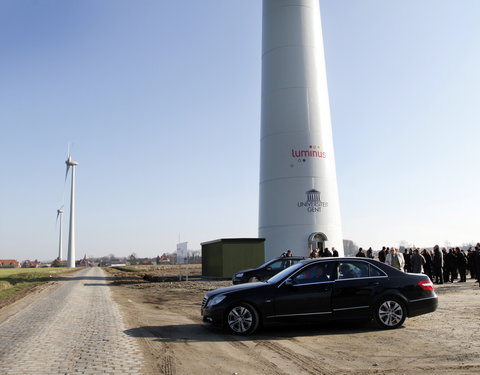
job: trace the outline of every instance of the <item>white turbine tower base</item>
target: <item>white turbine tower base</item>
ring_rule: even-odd
[[[75,167],[79,164],[71,158],[70,154],[65,162],[67,167],[66,172],[66,178],[67,178],[70,167],[72,168],[71,187],[70,215],[69,232],[68,246],[68,250],[67,267],[75,268],[75,206]]]
[[[343,256],[343,245],[331,123],[323,42],[320,14],[319,0],[263,0],[262,76],[261,154],[260,175],[259,237],[265,238],[265,259],[271,259],[290,249],[297,255],[307,256],[311,248],[334,248]]]

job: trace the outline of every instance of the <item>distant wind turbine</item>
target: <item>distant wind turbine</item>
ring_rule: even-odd
[[[67,178],[70,167],[72,168],[71,189],[70,214],[69,233],[68,248],[68,252],[67,267],[75,268],[75,168],[79,163],[73,160],[70,153],[66,162],[66,175],[65,179]]]
[[[64,211],[62,210],[63,206],[59,209],[57,209],[57,224],[60,217],[59,236],[59,251],[58,258],[59,260],[63,260],[62,257],[63,259],[62,242],[63,244],[62,237],[62,231],[63,215]]]

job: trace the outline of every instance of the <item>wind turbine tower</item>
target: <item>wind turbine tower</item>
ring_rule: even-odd
[[[70,212],[69,233],[68,246],[68,250],[67,267],[75,268],[75,168],[78,164],[78,162],[74,161],[70,154],[66,162],[66,179],[71,166],[72,171],[71,182],[71,191]]]
[[[63,215],[64,211],[62,210],[63,206],[59,209],[57,209],[57,223],[60,217],[59,234],[59,249],[58,258],[59,260],[63,260],[63,249],[62,244],[63,242],[62,231]]]
[[[262,71],[261,142],[259,225],[259,237],[265,238],[265,255],[267,260],[277,256],[290,248],[295,254],[308,256],[309,249],[335,248],[343,256],[343,245],[330,113],[319,0],[263,0]]]

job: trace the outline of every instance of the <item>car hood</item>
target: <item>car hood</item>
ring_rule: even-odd
[[[231,286],[210,291],[206,293],[206,297],[210,297],[221,294],[228,294],[239,291],[243,290],[254,289],[262,287],[268,284],[264,283],[266,282],[254,282],[256,283],[252,283],[240,284]]]
[[[247,269],[236,272],[235,272],[234,276],[235,275],[239,273],[248,273],[259,269],[257,268],[250,268],[252,269]]]

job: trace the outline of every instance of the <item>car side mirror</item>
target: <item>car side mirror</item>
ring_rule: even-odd
[[[268,271],[272,270],[272,267],[267,267],[266,270]]]
[[[289,279],[286,279],[284,284],[287,286],[293,286],[294,284],[292,279],[288,278]]]

